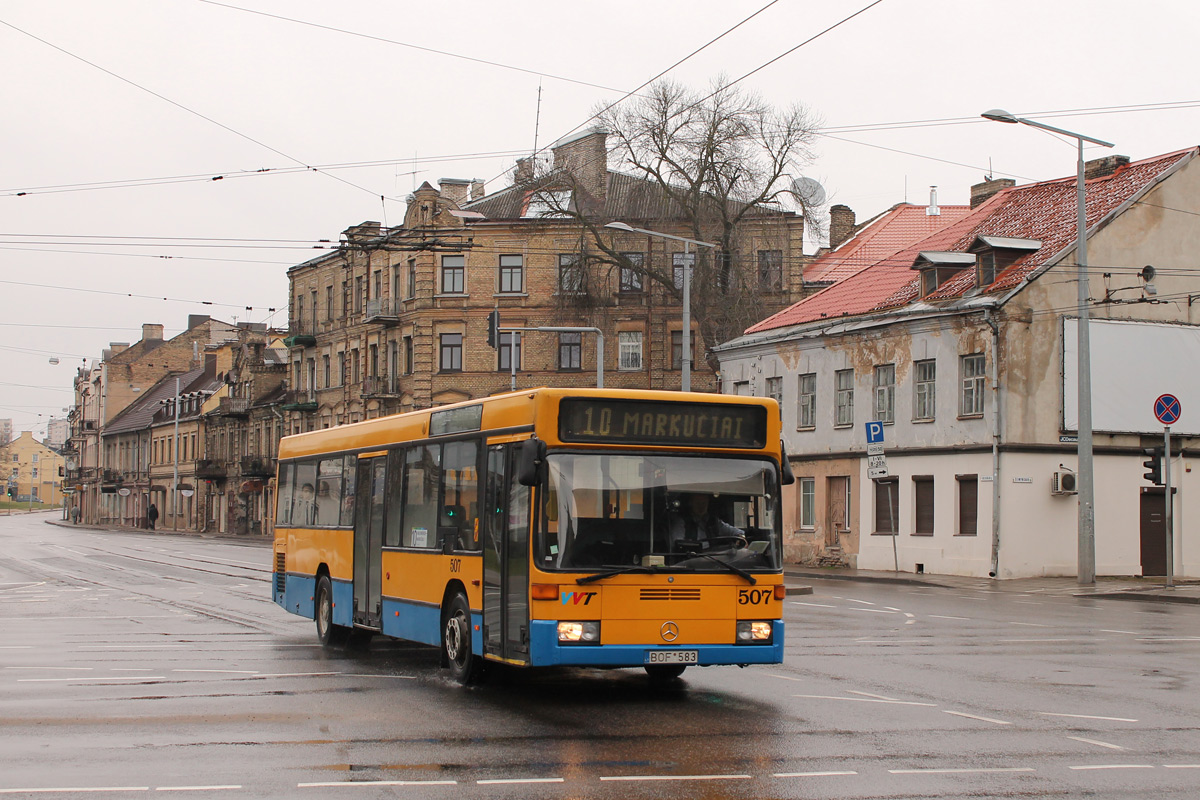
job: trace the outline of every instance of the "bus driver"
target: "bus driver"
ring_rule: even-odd
[[[674,549],[677,542],[699,542],[702,549],[707,549],[719,540],[737,539],[745,542],[745,532],[721,519],[714,510],[710,509],[710,494],[701,492],[688,492],[681,494],[677,503],[671,508],[668,520],[669,539]]]

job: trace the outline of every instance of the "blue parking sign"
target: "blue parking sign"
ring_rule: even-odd
[[[870,444],[883,443],[884,439],[884,434],[883,423],[878,421],[865,422],[867,443]]]

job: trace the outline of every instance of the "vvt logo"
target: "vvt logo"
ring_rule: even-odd
[[[579,605],[588,605],[591,599],[599,593],[596,592],[565,592],[561,593],[561,603],[564,605],[570,604]]]

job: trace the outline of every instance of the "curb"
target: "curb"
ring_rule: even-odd
[[[813,594],[813,587],[809,586],[786,586],[786,596],[807,595]]]
[[[834,580],[872,582],[919,586],[930,586],[940,588],[954,588],[949,585],[930,580],[883,575],[846,574],[785,571],[785,577],[798,578],[814,580]]]
[[[1089,598],[1106,598],[1128,600],[1142,602],[1151,602],[1193,605],[1200,605],[1200,596],[1194,596],[1163,594],[1151,594],[1135,591],[1119,591],[1114,592],[1087,594],[1075,594],[1074,597]]]

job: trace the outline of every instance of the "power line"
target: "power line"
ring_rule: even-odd
[[[124,292],[86,288],[82,287],[45,284],[7,280],[0,279],[0,284],[86,293],[103,295],[186,303],[242,309],[250,311],[258,310],[275,311],[277,307],[257,307],[240,304],[221,303],[213,301],[165,297]]]

